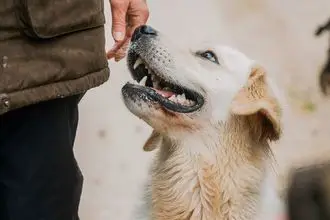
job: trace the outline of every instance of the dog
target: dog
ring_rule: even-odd
[[[326,220],[330,219],[330,162],[322,164],[314,164],[294,170],[289,186],[287,195],[288,213],[288,220]]]
[[[281,107],[275,87],[266,71],[262,66],[239,51],[227,46],[203,44],[202,47],[185,49],[177,46],[161,33],[150,26],[143,25],[134,31],[126,60],[133,80],[125,84],[122,89],[123,100],[129,111],[152,127],[153,131],[143,147],[145,151],[158,150],[152,165],[145,193],[145,204],[139,210],[139,216],[135,215],[133,219],[148,220],[224,220],[228,219],[251,220],[256,216],[260,203],[260,190],[266,171],[265,164],[272,163],[272,151],[270,143],[281,138]]]
[[[330,219],[330,194],[330,166],[329,151],[323,152],[319,149],[315,152],[310,152],[306,155],[300,155],[301,158],[297,165],[290,169],[287,179],[284,183],[285,199],[287,206],[287,220],[325,220]],[[324,95],[329,95],[330,81],[330,47],[327,53],[327,59],[324,65],[319,78],[319,84],[321,91]],[[315,36],[319,36],[330,29],[330,18],[327,22],[319,26],[315,32]]]
[[[322,94],[326,96],[328,96],[330,92],[330,49],[329,47],[328,52],[327,59],[322,69],[319,79],[319,85],[321,89]]]
[[[330,219],[330,159],[329,155],[330,151],[329,146],[317,146],[305,148],[291,154],[286,152],[285,163],[282,157],[282,163],[278,163],[276,169],[276,175],[268,175],[263,182],[261,200],[262,208],[259,213],[258,220],[268,219],[297,220],[325,220]],[[284,133],[279,144],[282,144],[286,137],[291,137],[284,132]],[[276,159],[280,159],[281,155],[276,155]],[[284,130],[288,130],[287,126]]]
[[[312,148],[300,151],[299,152],[296,157],[289,160],[291,165],[288,168],[286,172],[286,178],[282,179],[282,189],[286,205],[287,217],[288,220],[325,220],[330,219],[330,158],[329,156],[330,150],[329,146],[326,145],[322,146],[315,146]]]
[[[327,55],[327,59],[324,65],[323,66],[321,73],[319,77],[319,85],[321,89],[322,94],[327,96],[328,94],[329,96],[330,88],[330,44],[328,50]],[[323,31],[329,31],[330,29],[330,19],[324,24],[319,26],[315,32],[315,36],[319,37],[320,36],[325,32]]]

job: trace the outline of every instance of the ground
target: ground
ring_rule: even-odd
[[[285,150],[285,154],[299,154],[304,149],[310,149],[314,151],[327,145],[330,139],[327,134],[330,130],[330,116],[328,112],[330,101],[320,95],[318,84],[318,73],[325,59],[328,40],[326,35],[316,39],[313,34],[317,26],[327,20],[330,15],[330,2],[326,0],[290,0],[179,0],[149,0],[151,15],[149,24],[175,39],[181,44],[209,40],[234,46],[264,65],[275,79],[288,100],[292,110],[285,122],[290,125],[290,129],[285,131],[289,138],[281,148]],[[146,124],[129,113],[122,102],[120,92],[121,87],[129,78],[125,60],[119,63],[109,62],[111,73],[110,81],[100,87],[89,92],[82,101],[80,111],[80,121],[75,149],[77,158],[85,177],[80,213],[82,220],[128,220],[141,189],[152,154],[143,152],[142,147],[144,142],[151,131]],[[109,11],[109,3],[105,0],[107,23],[107,49],[112,45],[110,27],[111,15]]]

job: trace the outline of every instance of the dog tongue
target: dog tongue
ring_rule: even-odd
[[[170,91],[160,90],[155,89],[157,93],[161,95],[166,98],[168,98],[172,96],[173,95],[174,95],[176,94]]]

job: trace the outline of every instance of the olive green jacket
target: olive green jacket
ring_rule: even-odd
[[[0,115],[12,110],[43,101],[82,93],[105,82],[109,77],[108,63],[106,59],[104,26],[105,20],[103,7],[103,0],[0,0]]]

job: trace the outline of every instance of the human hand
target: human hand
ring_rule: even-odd
[[[286,216],[286,214],[279,214],[281,215],[277,216],[275,220],[288,220]]]
[[[127,49],[129,43],[133,33],[136,28],[137,27],[146,23],[149,16],[149,12],[146,0],[110,0],[111,9],[112,13],[112,35],[114,39],[115,43],[112,49],[107,52],[107,58],[110,59],[114,58],[116,62],[125,57]]]

